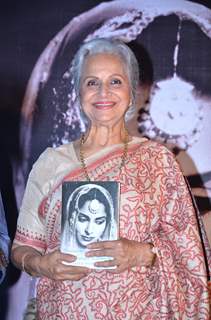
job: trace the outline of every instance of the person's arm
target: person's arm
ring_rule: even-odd
[[[77,280],[86,275],[89,271],[89,269],[70,266],[64,264],[63,261],[69,263],[74,261],[75,257],[71,255],[66,255],[55,249],[53,252],[46,253],[47,248],[46,239],[46,222],[45,218],[39,214],[40,205],[52,187],[50,184],[55,174],[55,164],[53,161],[54,155],[54,151],[49,148],[43,153],[34,165],[28,179],[18,219],[16,234],[13,244],[11,258],[15,266],[33,276],[42,277],[47,277],[56,280]]]
[[[8,235],[8,231],[6,222],[4,209],[2,200],[1,193],[0,194],[0,284],[4,279],[6,271],[6,268],[8,264],[9,258],[9,254],[10,240]]]
[[[11,260],[14,265],[19,269],[33,276],[40,276],[39,271],[39,266],[41,255],[41,253],[37,250],[31,247],[27,246],[20,246],[13,244],[11,252]]]
[[[68,254],[64,254],[57,250],[51,253],[42,255],[39,251],[29,246],[20,246],[13,244],[12,250],[11,259],[15,266],[25,272],[32,276],[39,277],[46,277],[55,280],[70,280],[75,281],[79,280],[91,271],[88,268],[76,267],[66,265],[62,262],[70,263],[75,261],[75,256]]]

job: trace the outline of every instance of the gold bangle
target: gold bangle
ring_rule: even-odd
[[[21,267],[22,271],[31,275],[30,273],[25,270],[25,260],[27,256],[31,255],[31,253],[27,252],[22,256],[21,263]]]

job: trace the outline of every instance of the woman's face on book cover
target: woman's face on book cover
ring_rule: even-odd
[[[106,228],[107,220],[107,215],[106,213],[104,204],[97,200],[98,199],[92,199],[94,200],[89,200],[84,203],[84,204],[79,210],[76,220],[75,228],[76,232],[76,240],[79,246],[84,247],[93,242],[99,241],[100,239],[103,235]]]

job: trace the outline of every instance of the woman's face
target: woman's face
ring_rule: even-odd
[[[105,207],[102,203],[95,199],[96,200],[86,201],[84,204],[79,210],[76,220],[75,228],[76,232],[76,238],[78,245],[84,247],[86,246],[90,243],[94,242],[99,241],[100,237],[102,237],[106,228],[107,221],[107,215],[105,211]]]
[[[101,125],[110,124],[115,124],[122,121],[130,103],[130,93],[131,91],[128,76],[122,61],[118,56],[106,53],[99,53],[86,58],[82,70],[80,93],[81,104],[84,111],[93,124],[103,124]]]

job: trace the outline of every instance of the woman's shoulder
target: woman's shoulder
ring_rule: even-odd
[[[157,141],[153,140],[143,137],[132,137],[132,141],[138,146],[137,150],[142,154],[147,154],[151,157],[153,155],[158,155],[163,158],[169,158],[167,157],[174,158],[175,158],[174,154],[172,152],[168,147],[161,143]]]
[[[72,159],[74,162],[74,154],[73,143],[69,143],[67,144],[61,145],[57,147],[49,147],[44,150],[40,155],[34,164],[33,167],[34,170],[45,169],[49,171],[54,170],[54,168],[63,163],[70,162]]]
[[[156,165],[157,169],[162,168],[162,171],[165,167],[165,170],[169,170],[173,168],[178,171],[182,172],[181,166],[180,165],[173,152],[163,144],[156,141],[145,138],[141,138],[137,137],[139,138],[135,138],[134,142],[136,142],[136,146],[134,155],[138,165],[141,169],[143,163],[153,166]]]
[[[134,136],[132,138],[133,143],[136,143],[140,145],[140,147],[148,148],[151,149],[155,149],[163,151],[170,152],[171,154],[171,151],[163,144],[157,141],[149,139],[150,138]]]
[[[57,147],[47,147],[41,154],[38,159],[39,160],[40,160],[50,161],[58,159],[65,157],[71,157],[72,154],[74,150],[73,149],[73,144],[72,142],[70,143],[61,145]]]
[[[41,189],[49,190],[49,185],[53,185],[57,178],[59,178],[62,172],[69,168],[71,165],[71,163],[75,161],[73,155],[71,155],[73,151],[72,143],[68,143],[70,144],[61,145],[55,148],[51,147],[46,148],[40,155],[36,162],[34,163],[29,175],[29,181],[36,181],[36,184],[40,186],[40,190]],[[46,186],[47,183],[47,188]]]

